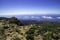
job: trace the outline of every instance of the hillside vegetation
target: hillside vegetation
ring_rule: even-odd
[[[14,17],[10,18],[4,18],[0,20],[0,40],[60,40],[60,23],[59,22],[55,22],[43,21],[38,22],[40,23],[35,24],[23,25],[23,23],[21,21]]]

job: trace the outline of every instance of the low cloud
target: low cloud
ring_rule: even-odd
[[[60,17],[57,17],[57,19],[60,19]]]
[[[23,18],[30,19],[40,19],[40,17],[36,16],[23,16]]]
[[[39,18],[41,17],[35,16],[31,16],[31,18]]]
[[[42,16],[42,18],[49,19],[54,19],[50,16]]]

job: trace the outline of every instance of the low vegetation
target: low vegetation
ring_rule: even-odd
[[[10,18],[6,18],[5,20],[5,18],[0,20],[0,40],[60,40],[60,23],[59,22],[55,22],[43,21],[38,22],[40,23],[35,24],[23,25],[23,23],[21,21],[14,17]]]

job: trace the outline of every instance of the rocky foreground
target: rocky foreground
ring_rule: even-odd
[[[60,40],[60,23],[54,22],[44,22],[46,21],[42,22],[41,22],[37,24],[36,24],[22,25],[24,24],[20,22],[22,21],[20,21],[16,18],[12,17],[13,18],[4,19],[0,20],[0,40]]]

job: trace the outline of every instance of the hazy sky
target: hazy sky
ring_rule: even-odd
[[[59,14],[60,12],[60,0],[0,0],[0,15],[19,15],[32,14],[51,14],[49,13],[54,14]]]

